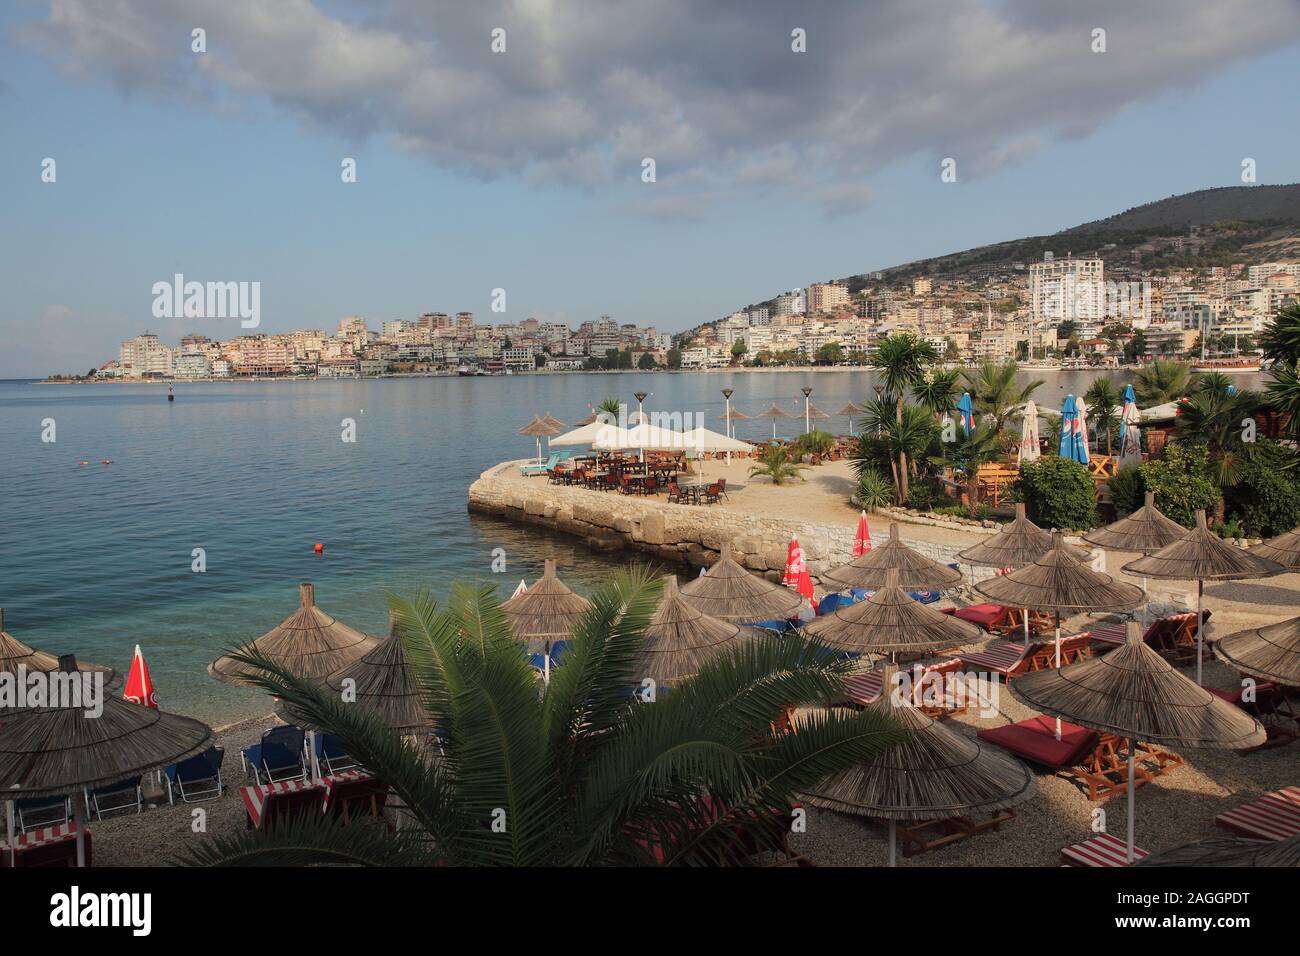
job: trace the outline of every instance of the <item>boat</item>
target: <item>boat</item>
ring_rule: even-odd
[[[1217,372],[1229,374],[1240,373],[1256,373],[1262,370],[1261,361],[1257,358],[1251,358],[1240,357],[1236,358],[1215,358],[1199,360],[1193,363],[1193,371],[1202,373]]]
[[[482,369],[476,368],[467,365],[463,365],[457,368],[457,375],[464,377],[473,377],[482,376],[486,374]]]

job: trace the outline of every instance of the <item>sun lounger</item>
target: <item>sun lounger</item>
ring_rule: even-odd
[[[342,741],[336,735],[321,733],[316,736],[316,752],[318,763],[325,774],[334,775],[359,768],[359,764],[348,752]]]
[[[1093,731],[1067,722],[1061,721],[1061,740],[1056,739],[1056,722],[1054,718],[1040,716],[1007,726],[976,731],[979,738],[1002,748],[1029,762],[1061,773],[1085,788],[1091,801],[1101,801],[1127,790],[1127,739]],[[1181,757],[1148,744],[1138,743],[1134,778],[1137,787],[1183,764]]]
[[[1197,649],[1197,632],[1195,611],[1163,617],[1152,622],[1143,633],[1143,641],[1154,650],[1175,662],[1195,661]],[[1122,645],[1125,640],[1125,623],[1095,625],[1091,629],[1095,643],[1112,647]],[[1202,612],[1202,622],[1208,622],[1211,612],[1206,610]]]
[[[325,792],[323,786],[304,779],[293,779],[263,784],[256,784],[240,788],[240,795],[247,813],[246,826],[250,829],[263,829],[283,819],[287,819],[306,814],[321,814]]]
[[[1127,842],[1109,834],[1101,834],[1061,850],[1061,862],[1069,866],[1099,868],[1128,866],[1127,857]],[[1147,851],[1134,846],[1134,862],[1138,862],[1149,855]]]
[[[252,768],[256,782],[261,782],[263,777],[269,782],[306,778],[304,759],[305,735],[301,729],[291,726],[275,727],[262,736],[260,743],[241,749],[241,756],[246,770]]]
[[[525,476],[538,475],[544,475],[554,469],[559,460],[559,454],[552,454],[546,462],[519,466],[520,474]]]
[[[137,775],[131,779],[96,789],[84,788],[85,803],[88,811],[101,821],[106,814],[133,812],[139,815],[142,807],[141,776]]]
[[[1250,684],[1251,689],[1248,695],[1246,685],[1240,685],[1232,692],[1209,687],[1204,688],[1219,698],[1240,708],[1258,719],[1265,728],[1267,739],[1264,744],[1241,751],[1247,753],[1292,743],[1300,738],[1300,718],[1285,690],[1272,682],[1259,682]]]
[[[1014,810],[1004,809],[979,819],[965,816],[912,822],[896,822],[896,835],[901,853],[907,858],[931,851],[981,833],[1000,830],[1000,825],[1015,818]],[[866,821],[876,828],[888,827],[888,821],[869,817]]]
[[[343,824],[360,817],[371,816],[382,819],[390,788],[384,783],[359,768],[338,774],[333,774],[323,779],[326,790],[323,807],[325,812],[333,815]]]
[[[1300,787],[1292,786],[1265,794],[1258,799],[1219,814],[1214,818],[1217,825],[1241,836],[1258,839],[1279,841],[1300,835]]]
[[[1045,669],[1054,669],[1057,665],[1057,649],[1054,641],[1031,641],[1027,647],[1021,641],[992,642],[982,651],[963,654],[961,659],[969,669],[986,671],[1000,676],[1005,680],[1010,680],[1023,674]],[[1090,656],[1089,646],[1091,639],[1089,631],[1061,638],[1059,659],[1061,667]]]
[[[992,626],[1001,619],[1007,609],[998,604],[988,603],[983,603],[960,608],[943,608],[943,613],[951,614],[960,619],[978,625],[986,630],[991,630]]]
[[[36,797],[14,801],[15,815],[15,824],[19,832],[34,831],[48,827],[68,824],[72,818],[71,797],[64,795],[49,797]]]
[[[224,747],[213,746],[204,752],[165,769],[168,791],[169,804],[174,803],[175,794],[179,793],[184,804],[220,798],[223,791],[221,770],[224,760]]]
[[[76,845],[77,823],[73,822],[52,825],[27,832],[15,834],[13,861],[14,867],[75,867],[77,855]],[[85,864],[88,868],[93,865],[93,842],[91,830],[86,829],[84,834]],[[9,845],[0,840],[0,868],[9,868],[11,856]]]
[[[550,649],[550,669],[553,670],[558,666],[563,655],[567,649],[568,641],[560,640],[552,643]],[[528,661],[531,667],[539,671],[545,671],[546,655],[545,650],[541,652],[528,654]]]
[[[962,660],[955,658],[924,667],[912,693],[912,703],[933,720],[967,712],[964,694],[954,694],[953,682],[946,676],[962,671]],[[883,671],[873,670],[844,678],[845,702],[860,706],[866,706],[879,698],[883,683]],[[916,673],[910,670],[906,672],[909,679],[914,679]]]

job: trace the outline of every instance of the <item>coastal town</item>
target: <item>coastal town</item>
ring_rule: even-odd
[[[85,376],[97,380],[182,380],[290,377],[361,377],[404,374],[520,374],[541,371],[703,369],[739,366],[862,365],[881,337],[900,332],[916,333],[951,364],[1016,361],[1051,365],[1116,367],[1159,356],[1190,356],[1213,367],[1258,369],[1255,339],[1271,315],[1300,298],[1300,261],[1238,261],[1202,267],[1143,269],[1140,250],[1130,250],[1123,264],[1101,251],[1081,257],[1045,251],[1040,261],[1006,260],[963,271],[913,267],[828,282],[813,282],[680,333],[618,322],[607,314],[576,326],[531,317],[514,323],[483,323],[470,311],[427,313],[413,319],[385,320],[376,330],[361,316],[345,316],[332,334],[322,329],[240,335],[223,339],[192,331],[173,346],[148,331],[122,343],[118,355]],[[1151,250],[1184,251],[1194,233],[1147,243]]]

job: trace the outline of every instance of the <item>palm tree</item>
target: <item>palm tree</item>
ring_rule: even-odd
[[[1253,434],[1248,441],[1243,433],[1243,423],[1253,417],[1260,403],[1259,394],[1245,389],[1229,395],[1230,380],[1223,373],[1208,373],[1194,379],[1190,395],[1179,403],[1179,412],[1176,422],[1176,433],[1180,441],[1206,445],[1210,464],[1217,470],[1217,479],[1221,488],[1231,487],[1240,481],[1244,462],[1254,448]],[[1224,503],[1221,498],[1216,508],[1218,521],[1223,519]]]
[[[910,474],[899,469],[913,467],[938,431],[938,425],[927,410],[917,405],[904,405],[899,415],[897,408],[883,401],[872,400],[865,403],[862,433],[887,449],[899,503],[907,501],[907,484]],[[860,453],[855,459],[854,466],[860,479],[865,469],[875,465]],[[865,450],[861,440],[859,450]]]
[[[1260,346],[1267,358],[1273,360],[1270,379],[1265,386],[1265,400],[1268,405],[1289,416],[1288,430],[1291,438],[1300,438],[1300,303],[1294,303],[1277,312],[1260,337]]]
[[[1022,388],[1016,383],[1017,365],[1013,362],[1000,363],[984,361],[975,372],[963,372],[963,377],[972,396],[977,418],[987,415],[993,418],[995,430],[1000,433],[1017,409],[1029,401],[1035,391],[1044,384],[1043,380],[1034,380]]]
[[[904,400],[907,392],[920,384],[924,380],[926,366],[938,361],[938,354],[930,343],[910,333],[898,333],[882,338],[872,353],[872,366],[883,374],[884,394],[894,403],[896,423],[901,427],[904,419]],[[906,452],[900,449],[895,477],[901,500],[906,500],[908,492],[908,457]]]
[[[943,416],[952,412],[958,399],[960,373],[956,370],[932,369],[923,381],[914,387],[913,392],[914,397],[935,416],[936,422],[941,422]]]
[[[1133,385],[1138,402],[1146,408],[1174,401],[1187,395],[1194,378],[1190,364],[1172,359],[1157,359],[1138,368]]]
[[[596,410],[598,414],[602,413],[606,413],[611,416],[616,420],[619,416],[622,409],[620,401],[617,397],[607,397],[600,402]]]
[[[963,427],[959,429],[956,441],[942,443],[942,453],[931,457],[932,464],[952,469],[955,478],[959,476],[965,481],[968,511],[973,517],[978,511],[979,497],[978,471],[980,466],[1000,459],[1003,452],[1003,441],[995,426],[989,422],[981,422],[972,432]]]
[[[878,714],[819,710],[799,722],[798,733],[774,733],[769,722],[792,704],[817,704],[842,694],[842,678],[851,665],[817,644],[787,637],[738,640],[652,702],[638,698],[648,675],[642,657],[645,630],[660,596],[659,583],[643,571],[623,572],[591,596],[591,606],[571,636],[565,660],[540,687],[490,590],[457,586],[445,611],[425,592],[408,601],[390,597],[400,638],[426,710],[436,717],[444,754],[400,736],[379,718],[250,651],[239,658],[262,673],[251,682],[278,697],[303,720],[341,738],[349,753],[400,797],[404,824],[394,832],[363,819],[343,827],[320,813],[262,830],[233,832],[187,851],[181,861],[193,865],[483,865],[530,866],[652,863],[646,844],[662,850],[664,863],[717,865],[738,862],[738,826],[764,851],[779,847],[789,827],[780,820],[797,794],[862,760],[870,759],[901,738],[896,723]]]
[[[1106,455],[1112,454],[1112,436],[1119,423],[1119,415],[1121,396],[1108,378],[1098,378],[1091,385],[1084,396],[1088,416],[1093,422],[1092,430],[1094,434],[1105,433]]]
[[[749,468],[749,476],[761,476],[769,478],[774,485],[780,485],[795,478],[805,480],[801,472],[809,466],[791,460],[786,448],[780,445],[770,445],[755,459],[760,463]]]

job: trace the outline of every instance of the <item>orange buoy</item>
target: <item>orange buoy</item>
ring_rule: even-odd
[[[323,543],[317,542],[314,546],[314,552],[317,554],[323,554],[324,547]]]
[[[80,460],[79,463],[82,466],[86,466],[90,463],[89,460]]]
[[[105,459],[100,461],[101,466],[102,465],[108,465],[113,463],[113,461],[108,459]]]

